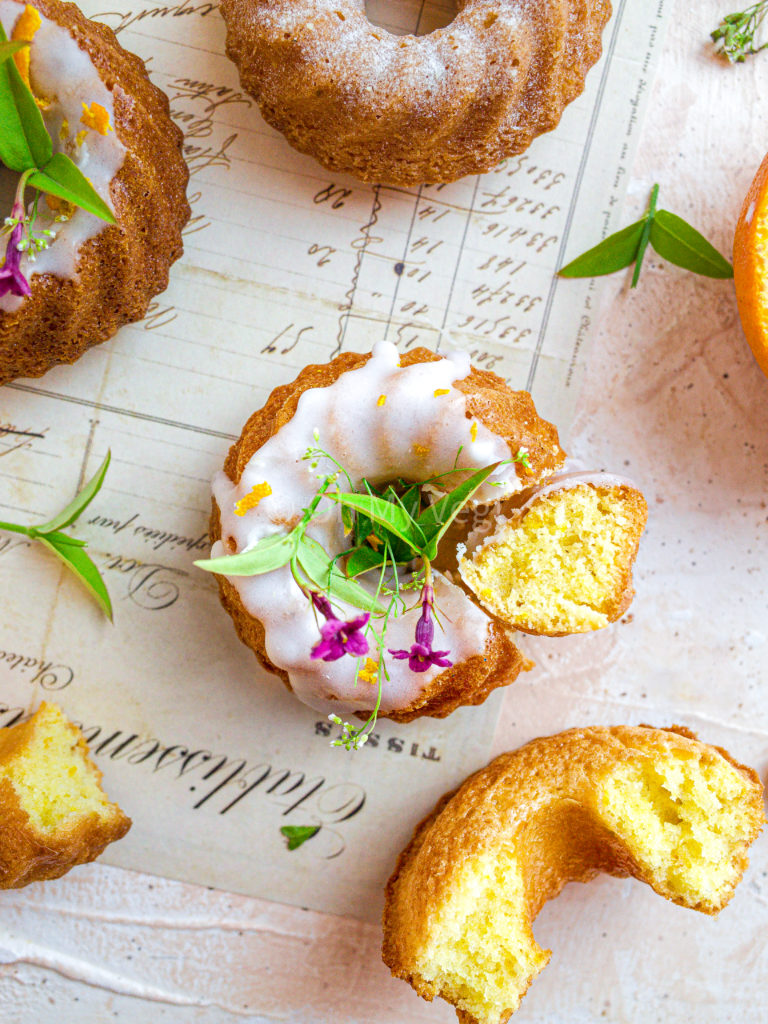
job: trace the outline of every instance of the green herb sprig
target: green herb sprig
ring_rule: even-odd
[[[115,223],[114,216],[109,208],[74,162],[62,152],[54,153],[51,139],[33,94],[22,78],[11,57],[29,43],[8,42],[4,29],[0,24],[0,161],[10,169],[19,173],[32,172],[27,179],[29,185],[80,207],[109,223]]]
[[[757,44],[757,35],[768,12],[768,0],[760,0],[744,10],[726,15],[715,30],[710,34],[718,52],[724,55],[730,63],[743,63],[747,57],[758,53],[768,46],[768,41]]]
[[[631,287],[635,288],[639,281],[643,260],[649,244],[665,260],[691,272],[712,278],[725,279],[733,277],[733,266],[701,234],[679,216],[657,207],[660,185],[654,184],[647,213],[643,219],[609,236],[596,246],[581,255],[558,271],[560,277],[573,278],[593,277],[611,274],[635,264]]]
[[[39,542],[63,562],[66,567],[74,573],[95,598],[105,615],[112,621],[112,604],[104,582],[96,566],[84,550],[88,543],[61,531],[75,522],[96,496],[101,488],[112,456],[109,450],[97,472],[69,504],[50,520],[38,526],[28,526],[0,521],[0,529],[20,534]]]
[[[362,726],[354,727],[334,714],[328,718],[341,727],[341,737],[331,741],[333,745],[357,750],[366,742],[375,725],[387,674],[385,635],[390,617],[407,609],[407,593],[424,588],[432,589],[432,561],[436,559],[439,543],[460,512],[502,463],[498,462],[478,470],[458,468],[459,450],[452,470],[437,477],[415,483],[398,480],[381,490],[364,479],[362,492],[355,491],[353,482],[344,467],[321,447],[311,446],[303,457],[315,470],[323,460],[331,462],[334,472],[318,474],[319,490],[297,524],[288,534],[272,534],[239,554],[194,562],[202,570],[229,576],[263,575],[289,564],[295,581],[308,597],[318,591],[371,614],[364,630],[379,651],[376,667],[377,698],[373,709]],[[328,513],[330,503],[339,506],[343,525],[349,540],[349,547],[332,558],[307,531],[314,519]],[[443,482],[454,473],[465,477],[456,487],[431,502],[425,502],[425,487]],[[528,450],[521,447],[510,462],[520,463],[530,470]],[[358,658],[357,679],[363,671],[372,675],[367,663],[373,659]],[[367,575],[370,582],[367,588],[357,581]],[[343,479],[350,489],[342,490],[339,484]],[[406,567],[406,579],[398,572]]]
[[[287,840],[287,849],[290,851],[297,849],[314,836],[320,831],[320,826],[293,826],[290,825],[281,827],[280,832]]]

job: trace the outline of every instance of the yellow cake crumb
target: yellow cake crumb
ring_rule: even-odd
[[[648,509],[640,493],[629,487],[599,487],[583,484],[532,499],[528,508],[512,514],[471,558],[463,558],[459,567],[462,578],[489,609],[510,624],[530,632],[553,635],[588,631],[604,627],[621,615],[631,594],[631,568]]]

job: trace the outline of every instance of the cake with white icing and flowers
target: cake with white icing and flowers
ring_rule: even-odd
[[[17,123],[0,126],[1,186],[8,206],[0,268],[0,384],[19,376],[39,376],[53,365],[75,361],[87,348],[112,336],[122,325],[142,319],[152,298],[167,287],[169,267],[182,253],[181,231],[190,216],[185,193],[189,175],[182,154],[182,132],[171,122],[167,97],[149,81],[142,60],[121,48],[109,27],[87,20],[73,4],[42,0],[28,6],[15,0],[0,0],[0,24],[7,41],[25,45],[1,66],[0,87],[16,96]],[[20,130],[32,141],[26,151],[18,145]]]
[[[557,628],[540,632],[575,632],[606,625],[631,596],[631,564],[645,520],[643,498],[626,481],[592,476],[575,487],[554,475],[566,460],[555,427],[538,416],[529,393],[512,391],[498,375],[473,368],[463,352],[442,357],[420,348],[401,356],[393,344],[379,343],[370,354],[345,353],[326,365],[306,367],[292,384],[275,389],[265,406],[251,417],[213,484],[212,559],[197,564],[217,574],[222,601],[244,643],[306,704],[333,717],[342,728],[342,744],[357,746],[379,715],[403,722],[425,715],[443,717],[462,705],[481,703],[494,688],[511,683],[527,663],[513,641],[513,629],[535,631],[552,601],[550,593],[539,594],[538,619],[507,613],[503,598],[509,581],[502,573],[497,585],[486,563],[476,583],[468,570],[468,545],[487,556],[502,543],[496,536],[518,507],[524,523],[538,506],[554,507],[555,533],[562,524],[561,502],[582,504],[581,534],[577,523],[562,545],[543,546],[543,557],[561,564],[552,571],[557,587],[569,587],[566,602],[556,602]],[[599,557],[616,562],[596,584],[590,580],[588,562]],[[357,730],[339,717],[350,712],[369,720]],[[496,526],[482,545],[476,538],[488,521]],[[583,583],[567,581],[569,551],[573,575]],[[604,534],[602,548],[590,534]]]

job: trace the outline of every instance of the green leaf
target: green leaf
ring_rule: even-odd
[[[423,511],[417,521],[422,530],[427,541],[426,554],[430,560],[436,558],[439,541],[460,511],[499,465],[497,462],[475,473],[460,485]]]
[[[206,571],[228,576],[252,576],[271,572],[287,564],[295,555],[299,536],[293,531],[289,534],[276,534],[264,538],[251,548],[239,554],[224,556],[212,559],[194,561],[195,566]]]
[[[50,533],[37,538],[42,544],[56,555],[80,580],[96,599],[103,611],[112,622],[113,615],[111,601],[105,584],[96,566],[82,547],[69,544],[62,545],[59,541],[52,541]]]
[[[569,278],[593,277],[610,274],[629,266],[635,261],[646,223],[645,218],[609,236],[596,246],[579,256],[558,271],[559,276]]]
[[[425,541],[420,529],[406,511],[401,507],[374,495],[364,495],[353,493],[341,493],[327,496],[335,501],[367,516],[374,522],[379,523],[418,552],[423,546]]]
[[[87,542],[79,539],[70,535],[61,533],[56,530],[51,532],[45,532],[44,538],[57,545],[81,547],[83,548],[87,546]],[[42,531],[36,530],[34,527],[30,529],[29,535],[34,539],[41,539],[41,535]]]
[[[4,60],[0,65],[0,160],[10,169],[20,173],[32,168],[44,166],[51,158],[53,150],[52,143],[34,96],[21,77],[13,60]],[[7,36],[0,25],[0,42],[7,43]]]
[[[94,498],[101,488],[111,460],[111,450],[108,450],[104,459],[95,474],[85,486],[68,505],[49,521],[36,528],[38,533],[48,533],[62,529],[71,524],[78,518]],[[73,543],[75,539],[67,537],[67,542]]]
[[[30,45],[28,41],[15,41],[11,42],[3,41],[0,44],[0,62],[4,62],[12,57],[14,53]]]
[[[639,282],[643,262],[650,239],[652,227],[657,210],[657,204],[660,187],[657,182],[652,189],[646,219],[637,252],[635,266],[631,283],[631,288],[636,288]]]
[[[319,832],[321,826],[283,826],[280,830],[281,834],[288,839],[287,847],[290,852],[298,848],[305,842],[310,839]]]
[[[378,552],[369,547],[357,547],[349,556],[346,563],[346,573],[348,577],[355,577],[375,568],[380,569],[385,560],[385,554],[382,550]]]
[[[58,151],[47,162],[39,164],[44,169],[35,171],[29,178],[29,184],[42,191],[66,200],[109,223],[115,224],[115,216],[81,171],[67,155]]]
[[[656,214],[650,233],[650,242],[657,253],[671,263],[698,274],[714,278],[725,279],[733,277],[733,266],[701,234],[680,217],[666,210],[660,210]]]
[[[375,615],[383,615],[384,611],[376,597],[339,571],[321,545],[311,537],[303,536],[299,542],[296,554],[298,563],[310,582],[320,590],[361,610],[370,612]]]

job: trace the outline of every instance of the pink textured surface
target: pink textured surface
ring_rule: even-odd
[[[765,467],[768,460],[768,383],[753,361],[740,330],[731,283],[693,278],[650,257],[639,290],[630,293],[622,276],[613,281],[570,449],[591,463],[624,469],[643,486],[651,506],[650,529],[638,563],[636,600],[631,624],[560,643],[554,653],[533,639],[526,649],[540,665],[508,693],[493,750],[511,748],[536,734],[592,722],[682,721],[767,773],[768,749],[765,690]],[[423,1003],[404,984],[391,980],[379,959],[379,931],[368,925],[92,865],[56,883],[1,894],[0,1002],[3,1024],[171,1022],[175,1024],[448,1022],[456,1018],[445,1005]],[[603,1019],[627,1024],[762,1023],[768,975],[768,861],[765,836],[755,844],[751,867],[731,906],[714,921],[674,908],[640,885],[608,879],[569,888],[538,918],[536,936],[555,956],[514,1019],[519,1024],[584,1024]],[[768,54],[733,70],[712,57],[706,35],[731,5],[722,0],[678,1],[632,181],[626,220],[639,213],[655,180],[662,184],[662,205],[694,222],[723,251],[728,251],[741,201],[767,146]]]

